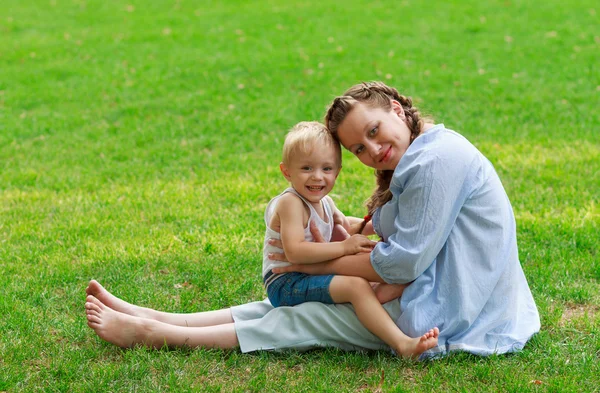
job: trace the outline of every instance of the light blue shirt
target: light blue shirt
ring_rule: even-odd
[[[394,172],[390,187],[393,199],[377,210],[373,217],[374,229],[383,239],[371,253],[371,263],[377,273],[388,283],[413,283],[406,288],[400,300],[402,313],[396,323],[405,334],[414,338],[436,326],[440,329],[439,346],[425,353],[425,357],[460,350],[483,355],[520,350],[532,335],[540,330],[539,315],[518,258],[515,220],[511,205],[499,178],[490,162],[465,138],[439,124],[417,137],[404,154]]]

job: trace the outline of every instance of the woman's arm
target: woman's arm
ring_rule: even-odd
[[[277,274],[282,273],[297,272],[314,275],[324,275],[328,274],[352,276],[362,277],[371,282],[377,282],[384,283],[383,279],[376,273],[371,264],[368,252],[354,255],[346,256],[326,262],[311,264],[299,264],[278,268],[273,268],[273,273]],[[275,254],[279,256],[273,259],[281,260],[281,254]]]
[[[359,218],[350,216],[345,216],[344,213],[339,210],[331,198],[327,195],[326,200],[332,208],[334,220],[334,223],[343,227],[346,232],[350,235],[359,234],[358,231],[363,223],[364,219]],[[369,221],[363,230],[360,234],[367,236],[374,235],[375,233],[373,229],[372,223]],[[341,240],[345,239],[344,236]]]
[[[337,207],[331,197],[327,196],[326,195],[325,200],[329,205],[332,211],[333,215],[334,224],[342,226],[346,231],[350,231],[350,222],[347,218]]]
[[[348,230],[348,233],[353,234],[357,234],[364,220],[360,218],[356,217],[351,217],[347,216],[346,219],[349,223],[350,227],[350,230]],[[374,235],[376,234],[373,228],[372,221],[369,221],[365,226],[363,230],[360,234],[367,236]]]
[[[476,188],[480,187],[485,176],[479,172],[480,164],[479,160],[480,154],[462,137],[452,134],[446,134],[443,142],[429,143],[425,137],[411,145],[411,153],[403,156],[403,163],[395,169],[390,188],[395,197],[376,211],[373,218],[374,224],[385,236],[385,242],[381,242],[371,253],[371,260],[375,270],[389,283],[402,284],[408,283],[416,279],[433,264],[446,243],[464,206],[465,202]],[[476,217],[470,213],[463,218],[461,231],[477,231],[478,225],[489,225],[485,213]],[[482,244],[472,245],[459,244],[454,252],[459,252],[460,248],[486,247]],[[487,209],[496,209],[492,206],[486,206],[477,212],[483,212]]]

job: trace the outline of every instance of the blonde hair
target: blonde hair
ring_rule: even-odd
[[[411,132],[410,143],[422,132],[425,121],[431,119],[422,117],[418,109],[413,106],[411,98],[399,94],[397,90],[381,82],[364,82],[353,86],[342,95],[335,98],[328,109],[325,118],[325,125],[334,138],[339,141],[337,133],[339,126],[357,103],[362,103],[371,108],[380,108],[387,111],[392,110],[391,101],[394,100],[400,103],[403,109],[407,126]],[[377,208],[382,206],[393,197],[389,189],[394,170],[375,170],[377,185],[376,189],[366,202],[368,213],[360,229],[360,233]]]
[[[286,136],[283,148],[282,160],[284,164],[289,165],[290,161],[294,155],[307,155],[311,153],[313,148],[317,145],[324,145],[332,147],[335,152],[335,162],[341,167],[341,148],[339,143],[326,128],[322,123],[314,121],[309,122],[301,122],[297,124],[290,130]]]

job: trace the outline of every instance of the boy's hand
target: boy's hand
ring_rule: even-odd
[[[363,252],[370,252],[374,248],[377,243],[371,240],[365,236],[356,234],[350,237],[343,241],[345,255],[352,255]]]

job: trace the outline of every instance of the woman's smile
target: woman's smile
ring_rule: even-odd
[[[391,146],[383,153],[383,157],[378,161],[382,163],[389,161],[392,154],[392,148]]]

